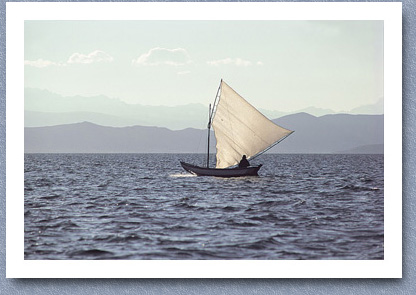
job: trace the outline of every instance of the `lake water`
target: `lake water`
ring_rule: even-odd
[[[198,177],[185,172],[179,164],[179,160],[202,165],[205,161],[205,156],[196,154],[25,154],[24,236],[25,244],[24,259],[355,259],[384,259],[384,202],[383,155],[282,155],[264,154],[251,164],[263,164],[258,177],[230,178]]]

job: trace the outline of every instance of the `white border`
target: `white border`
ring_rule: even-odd
[[[6,274],[7,278],[199,278],[402,278],[402,135],[396,130],[402,130],[402,79],[401,75],[402,31],[401,3],[285,3],[281,2],[265,3],[172,3],[156,3],[152,2],[140,3],[96,3],[92,2],[76,3],[7,3],[7,9],[6,32],[6,70],[6,110],[7,114],[6,141],[7,176],[6,181]],[[24,99],[24,20],[159,20],[345,20],[384,20],[385,37],[384,42],[385,90],[385,137],[385,205],[385,260],[360,260],[300,261],[284,260],[273,261],[227,260],[203,261],[197,260],[177,261],[173,260],[93,261],[65,260],[61,261],[35,260],[24,260]]]

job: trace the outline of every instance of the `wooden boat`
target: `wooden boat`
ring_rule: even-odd
[[[253,176],[258,176],[258,171],[262,165],[245,167],[246,168],[241,168],[237,167],[233,168],[211,168],[201,167],[189,164],[181,161],[181,166],[187,171],[191,173],[195,174],[199,176],[207,176],[226,177],[230,177]]]
[[[234,177],[258,175],[258,172],[262,165],[243,167],[237,167],[244,154],[248,160],[252,160],[268,150],[283,140],[294,132],[278,125],[267,118],[256,109],[221,79],[212,108],[209,105],[208,138],[208,146],[206,167],[201,167],[180,161],[182,167],[189,172],[201,176]],[[212,125],[216,139],[216,168],[209,168],[209,151],[210,131]]]

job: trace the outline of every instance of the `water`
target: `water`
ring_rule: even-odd
[[[203,164],[204,155],[184,154],[25,154],[25,236],[25,259],[355,259],[384,259],[384,220],[383,155],[279,155],[265,154],[252,164],[263,164],[258,177],[232,178],[196,177],[185,172],[179,164],[179,159],[192,163]]]

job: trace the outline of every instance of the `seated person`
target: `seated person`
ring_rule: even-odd
[[[238,166],[240,168],[245,168],[249,166],[250,166],[250,164],[248,160],[246,159],[246,155],[243,155],[243,156]]]

